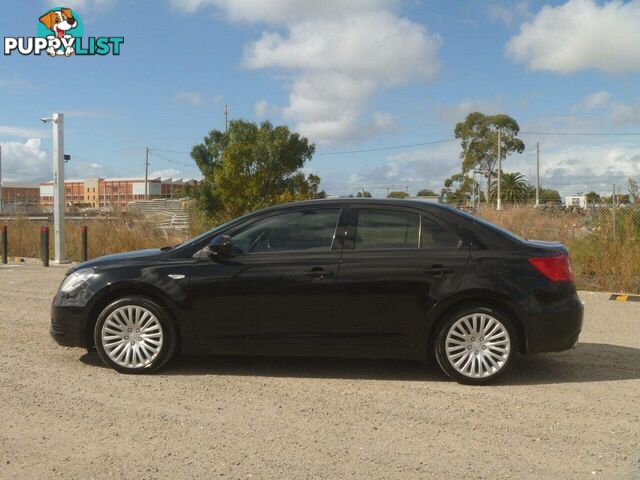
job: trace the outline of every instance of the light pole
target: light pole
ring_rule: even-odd
[[[539,208],[540,196],[540,154],[539,141],[536,145],[536,197],[535,206]]]
[[[501,177],[502,171],[501,148],[501,132],[498,128],[498,143],[497,147],[498,153],[498,162],[497,195],[497,210],[502,210],[501,193]]]
[[[64,157],[64,115],[60,113],[55,113],[49,118],[41,118],[42,123],[52,123],[53,131],[53,188],[54,206],[53,210],[54,218],[54,259],[53,263],[62,264],[69,263],[66,257],[64,228],[65,222],[65,208]]]
[[[2,173],[2,148],[0,145],[0,214],[2,214],[3,210],[3,194]]]

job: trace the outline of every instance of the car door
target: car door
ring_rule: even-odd
[[[348,231],[342,256],[338,284],[341,294],[346,296],[344,319],[338,326],[354,344],[375,345],[390,344],[395,345],[414,344],[427,313],[438,300],[456,291],[459,286],[469,258],[469,251],[461,247],[462,243],[454,233],[437,220],[416,209],[399,207],[369,205],[351,208]]]
[[[228,232],[234,244],[235,255],[231,259],[217,261],[204,254],[194,265],[191,280],[193,302],[194,326],[201,340],[208,343],[227,343],[237,341],[254,343],[267,341],[272,344],[305,341],[318,341],[326,328],[326,320],[336,313],[332,299],[335,293],[339,262],[346,219],[340,206],[292,209],[276,212],[241,225]]]

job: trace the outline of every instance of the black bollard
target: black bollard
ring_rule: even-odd
[[[2,228],[2,264],[7,264],[8,262],[8,228],[5,224]]]
[[[83,262],[88,260],[88,227],[83,225],[82,230],[82,258]]]
[[[41,229],[41,254],[42,262],[44,267],[49,267],[49,227],[43,226]]]

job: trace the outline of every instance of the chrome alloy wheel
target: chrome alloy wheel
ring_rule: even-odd
[[[101,339],[104,350],[112,361],[120,366],[128,368],[143,368],[152,363],[161,350],[164,336],[162,326],[156,317],[146,308],[136,305],[126,305],[118,308],[109,314],[101,329]]]
[[[456,371],[469,378],[486,378],[492,376],[502,369],[508,359],[511,352],[511,339],[505,326],[493,316],[483,313],[475,313],[465,316],[456,321],[448,331],[445,345],[447,359]]]

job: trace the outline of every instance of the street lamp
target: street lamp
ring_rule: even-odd
[[[51,117],[39,119],[44,123],[52,123],[53,133],[53,189],[54,205],[53,209],[54,219],[54,260],[52,263],[62,264],[69,263],[66,257],[64,229],[65,215],[65,196],[64,173],[65,156],[64,153],[64,115],[60,113],[54,113]]]

